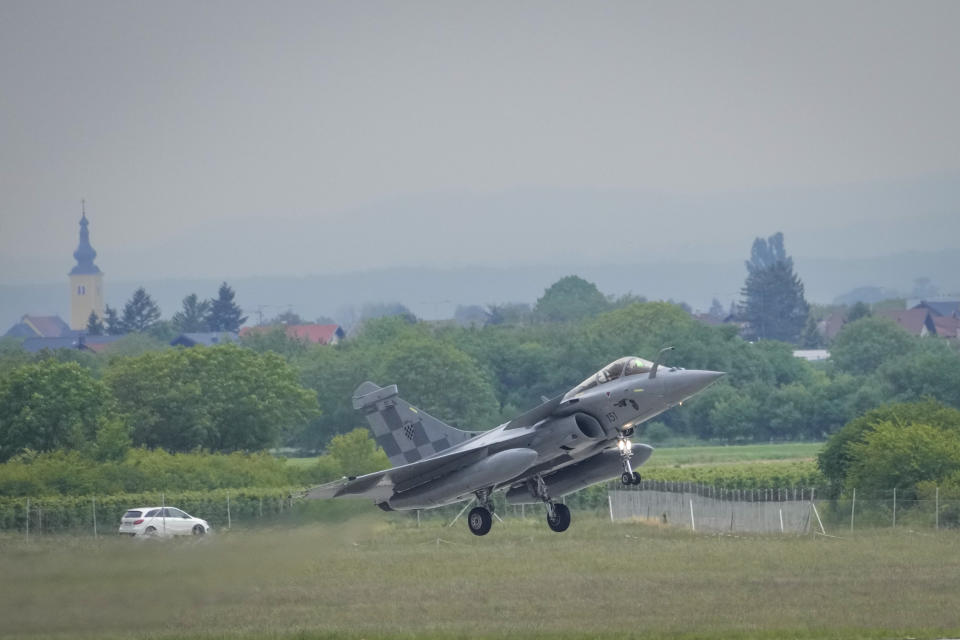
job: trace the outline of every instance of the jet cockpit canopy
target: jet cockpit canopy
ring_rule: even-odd
[[[649,373],[655,364],[648,360],[633,356],[617,359],[589,377],[568,393],[565,397],[572,397],[595,387],[623,377]]]

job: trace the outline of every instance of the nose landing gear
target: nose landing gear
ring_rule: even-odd
[[[633,449],[630,437],[633,433],[632,428],[620,434],[617,444],[620,453],[620,457],[622,468],[621,483],[626,486],[640,484],[641,480],[640,474],[632,469],[630,461],[633,455]]]

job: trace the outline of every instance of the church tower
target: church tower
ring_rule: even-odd
[[[86,329],[91,312],[95,312],[102,321],[104,315],[103,274],[94,263],[97,254],[91,245],[89,240],[88,221],[85,215],[85,202],[82,206],[82,217],[80,221],[79,244],[73,255],[77,262],[69,274],[71,293],[71,303],[70,328],[74,330],[82,330]]]

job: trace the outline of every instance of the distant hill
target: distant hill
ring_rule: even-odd
[[[458,304],[484,304],[510,302],[535,302],[545,288],[564,275],[576,274],[596,283],[603,293],[619,295],[630,292],[652,299],[672,299],[689,303],[695,309],[706,310],[715,296],[725,305],[738,298],[746,274],[743,261],[710,262],[676,261],[633,262],[626,260],[619,264],[525,266],[512,268],[464,267],[449,269],[408,267],[326,275],[227,278],[252,323],[256,321],[258,308],[266,319],[291,308],[308,321],[324,315],[337,319],[343,307],[371,302],[401,302],[419,316],[427,319],[450,318]],[[908,293],[916,277],[929,276],[943,293],[960,292],[960,249],[931,252],[912,252],[877,258],[837,259],[795,257],[796,269],[805,284],[808,300],[827,303],[859,286],[873,286]],[[56,313],[68,318],[68,286],[64,283],[29,285],[0,285],[0,332],[6,331],[23,313],[45,314]],[[160,305],[165,318],[180,308],[182,298],[192,292],[202,297],[215,296],[220,279],[172,279],[136,282],[116,282],[106,279],[106,303],[119,308],[141,284]]]

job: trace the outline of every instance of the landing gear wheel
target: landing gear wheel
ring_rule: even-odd
[[[548,511],[547,521],[549,528],[555,532],[562,532],[568,529],[571,521],[571,515],[568,507],[564,504],[560,503],[552,504],[553,508],[553,517],[551,517]]]
[[[621,476],[621,481],[623,485],[630,485],[634,484],[634,475],[628,472],[624,472]]]
[[[486,535],[490,530],[492,526],[492,517],[490,511],[483,507],[475,507],[469,512],[467,520],[470,531],[475,535],[480,536]]]
[[[633,474],[633,484],[639,485],[642,481],[642,479],[639,473],[640,472],[634,471]]]

